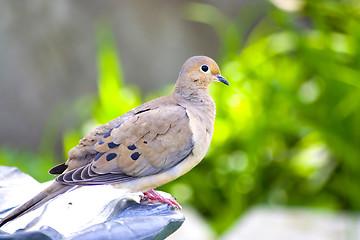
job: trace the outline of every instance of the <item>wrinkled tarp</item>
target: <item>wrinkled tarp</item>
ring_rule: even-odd
[[[178,229],[182,224],[184,220],[184,215],[179,211],[172,208],[167,204],[155,204],[157,205],[139,203],[126,196],[120,197],[117,193],[119,190],[107,187],[101,187],[95,188],[90,187],[84,188],[80,191],[76,190],[69,194],[68,198],[57,199],[42,209],[35,211],[28,221],[14,221],[10,223],[13,229],[21,229],[11,233],[6,232],[6,224],[0,231],[0,240],[5,239],[16,239],[20,240],[24,239],[53,240],[124,239],[164,239]],[[15,168],[0,166],[0,217],[2,218],[10,212],[19,204],[28,200],[30,193],[29,188],[34,188],[33,193],[44,187],[29,176]],[[69,234],[63,231],[65,222],[76,229]],[[36,221],[35,226],[25,231],[20,230],[27,226],[31,221],[33,226]],[[80,223],[87,217],[95,219],[85,219],[88,224]],[[70,198],[72,205],[69,210],[69,198]],[[46,217],[41,216],[47,214],[51,216]],[[66,217],[61,217],[62,212]],[[75,216],[70,214],[76,212]]]

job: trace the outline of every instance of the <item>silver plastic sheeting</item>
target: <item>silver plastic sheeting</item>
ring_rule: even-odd
[[[29,213],[3,226],[0,231],[0,240],[5,239],[73,240],[104,239],[164,239],[178,229],[184,221],[184,215],[179,211],[172,208],[167,204],[150,204],[138,203],[140,194],[130,194],[110,186],[90,186],[80,188],[66,193],[56,199],[45,206]],[[15,168],[0,166],[0,218],[5,216],[20,204],[28,200],[44,188],[49,183],[41,184]]]

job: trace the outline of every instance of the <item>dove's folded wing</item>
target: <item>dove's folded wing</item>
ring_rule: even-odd
[[[193,144],[192,133],[189,124],[189,120],[185,108],[179,105],[170,105],[160,108],[146,108],[137,112],[131,117],[105,134],[102,139],[95,144],[94,147],[97,153],[90,163],[79,168],[66,172],[58,177],[57,181],[67,184],[73,185],[109,184],[133,180],[138,177],[153,175],[169,169],[176,165],[183,160],[192,152]]]

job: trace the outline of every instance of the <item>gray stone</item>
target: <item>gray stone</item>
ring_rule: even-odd
[[[349,239],[360,240],[360,214],[353,212],[338,212],[326,210],[318,210],[307,208],[283,208],[257,207],[247,212],[220,240],[233,240],[242,239],[261,240],[265,239],[270,240],[286,240],[290,239],[295,240],[345,240]]]

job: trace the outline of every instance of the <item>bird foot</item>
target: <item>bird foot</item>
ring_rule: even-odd
[[[149,191],[144,193],[143,197],[140,199],[146,201],[149,203],[166,203],[170,205],[171,207],[180,209],[181,210],[182,208],[180,204],[174,199],[176,198],[166,198],[164,197],[159,193],[153,189]]]

